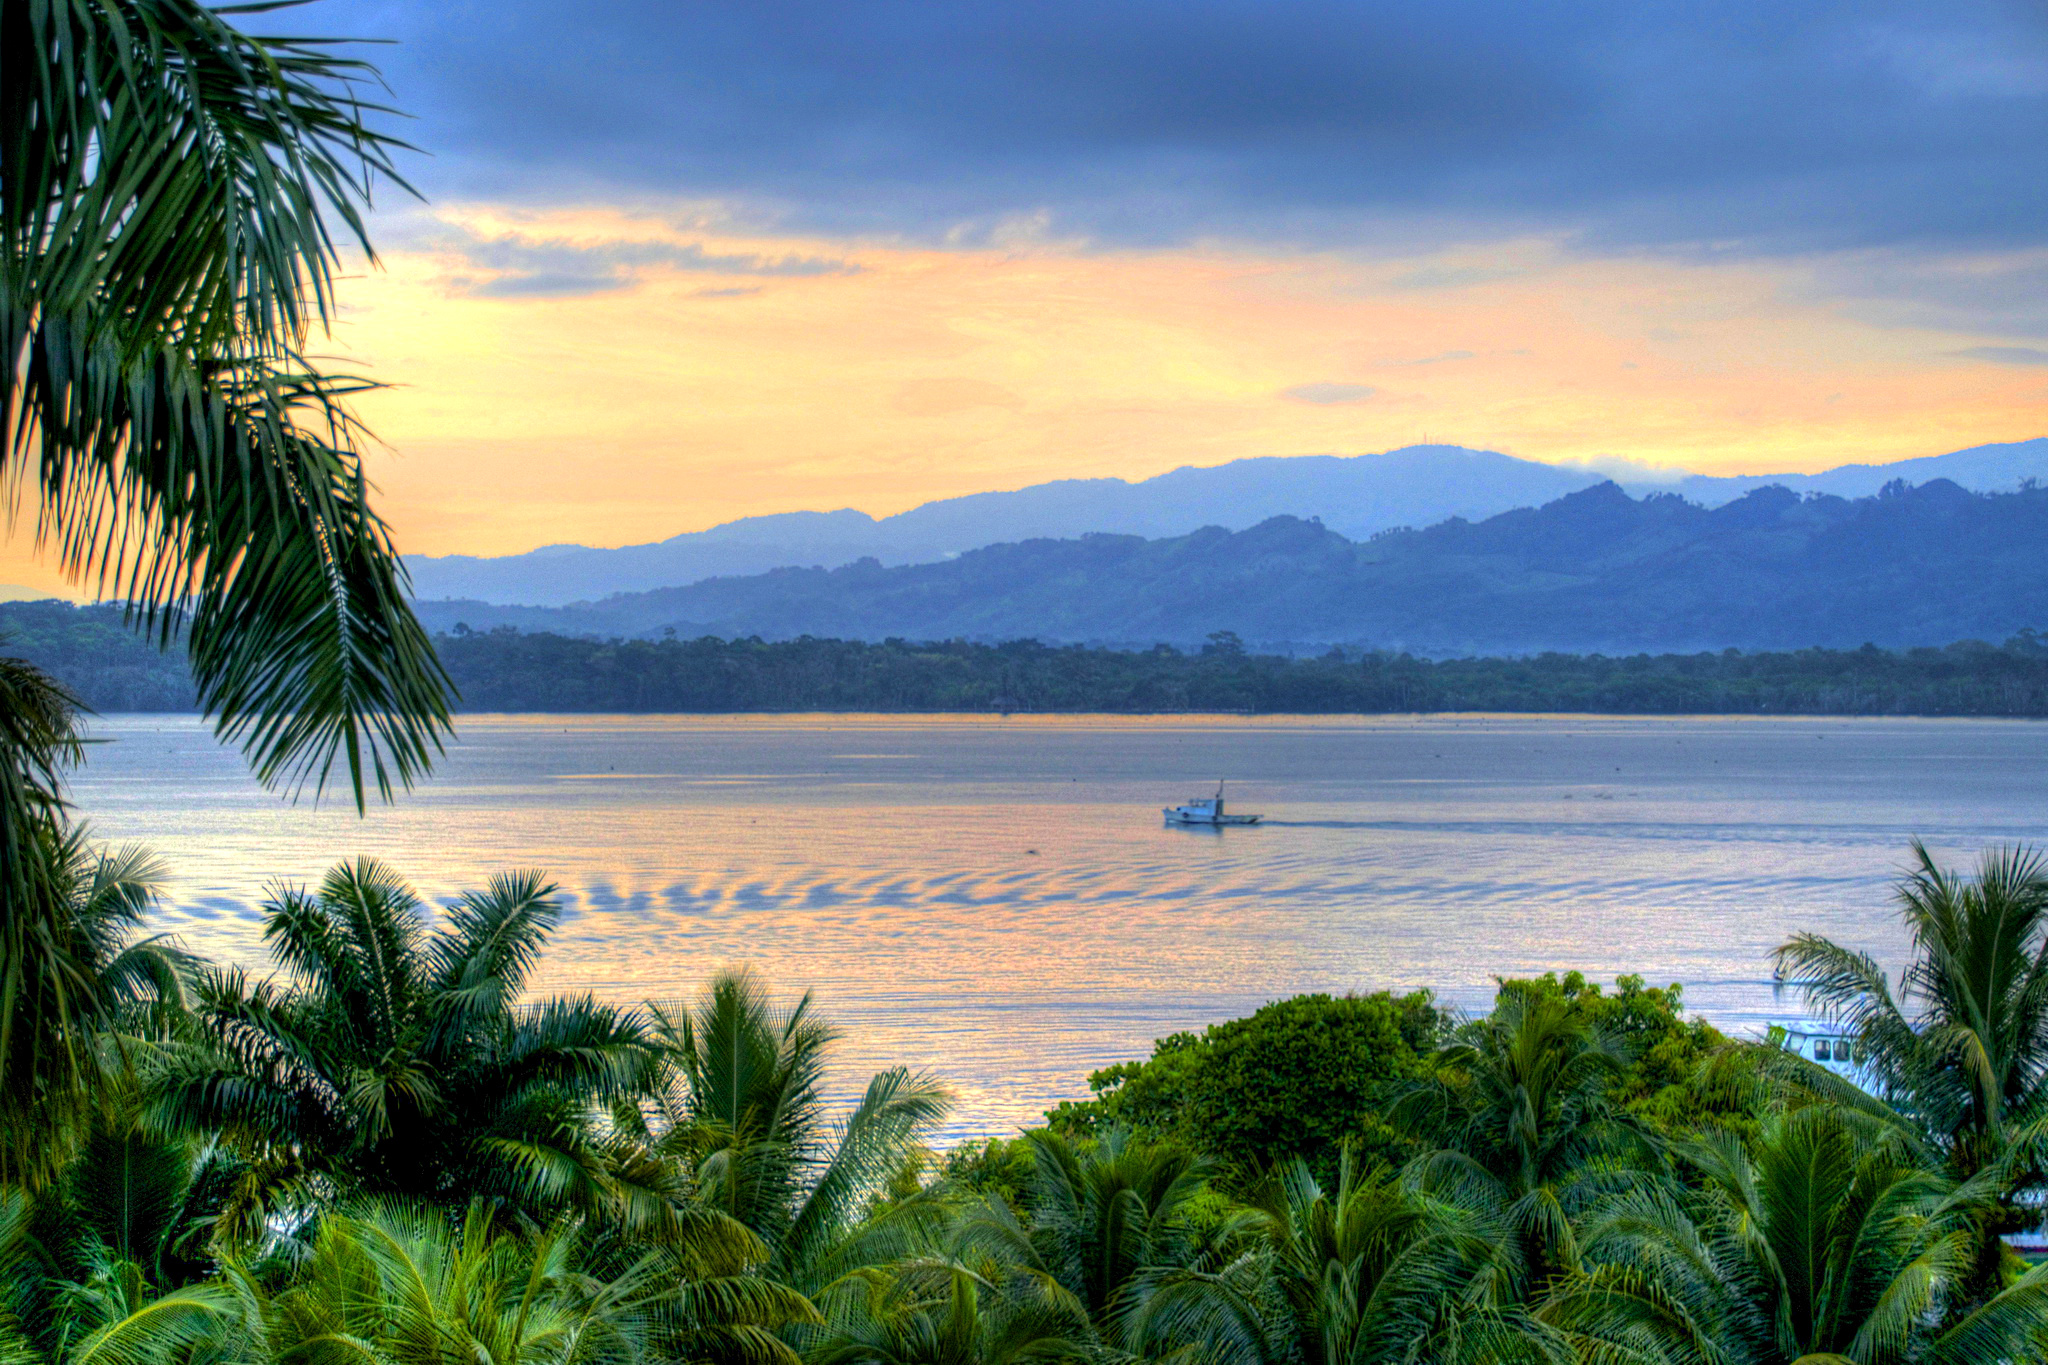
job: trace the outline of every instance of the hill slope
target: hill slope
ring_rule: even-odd
[[[1210,468],[1183,468],[1133,484],[1119,479],[1071,480],[937,501],[879,520],[857,511],[801,512],[749,518],[654,544],[608,549],[558,545],[504,558],[410,557],[417,597],[555,605],[791,566],[837,567],[869,556],[886,565],[932,562],[995,543],[1109,532],[1155,538],[1185,535],[1207,525],[1239,531],[1278,515],[1319,518],[1334,531],[1357,540],[1392,527],[1429,525],[1453,516],[1476,519],[1545,502],[1600,481],[1600,475],[1489,452],[1437,444],[1353,457],[1310,456],[1245,459]],[[1946,478],[1975,491],[2008,490],[2029,474],[2048,478],[2048,438],[1884,465],[1852,465],[1814,475],[1690,477],[1673,487],[1695,502],[1715,506],[1768,483],[1848,497],[1869,496],[1888,480]]]
[[[1185,467],[1135,484],[1114,478],[1057,481],[1016,490],[951,497],[877,520],[852,509],[752,517],[653,544],[606,549],[559,545],[502,558],[409,557],[416,596],[549,605],[791,566],[836,567],[869,556],[885,564],[927,563],[998,542],[1106,531],[1152,537],[1178,535],[1212,524],[1241,529],[1275,515],[1319,516],[1348,534],[1363,536],[1390,526],[1429,523],[1454,515],[1477,517],[1540,502],[1598,481],[1598,476],[1494,453],[1447,446],[1418,446],[1379,455],[1278,457],[1241,460],[1211,468]]]
[[[570,633],[724,635],[1011,639],[1191,644],[1224,630],[1250,641],[1341,642],[1437,653],[1676,649],[1936,644],[1970,636],[1997,639],[2048,621],[2048,489],[1980,495],[1941,480],[1857,501],[1768,486],[1713,509],[1664,493],[1636,499],[1607,482],[1534,508],[1355,541],[1318,522],[1278,516],[1236,533],[1217,526],[1162,540],[1109,534],[991,546],[941,563],[891,567],[869,560],[836,569],[784,569],[551,610],[453,602],[419,604],[432,627],[509,625]]]

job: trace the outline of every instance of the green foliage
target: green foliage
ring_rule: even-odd
[[[1610,1096],[1625,1073],[1627,1054],[1611,1020],[1593,1020],[1579,1003],[1558,991],[1503,986],[1492,1013],[1460,1025],[1437,1052],[1428,1078],[1411,1084],[1390,1111],[1391,1120],[1429,1148],[1408,1166],[1408,1178],[1425,1195],[1476,1211],[1501,1227],[1501,1263],[1514,1295],[1530,1302],[1577,1260],[1575,1221],[1601,1194],[1636,1183],[1660,1168],[1653,1144]]]
[[[680,1007],[653,1006],[651,1037],[662,1065],[642,1096],[615,1110],[615,1124],[650,1162],[675,1166],[697,1204],[717,1210],[764,1239],[778,1275],[808,1290],[819,1288],[860,1251],[863,1215],[920,1148],[923,1138],[949,1108],[950,1096],[933,1078],[898,1067],[876,1075],[835,1134],[826,1126],[820,1082],[834,1031],[816,1017],[808,994],[787,1010],[776,1008],[759,982],[741,972],[717,976],[694,1004]],[[919,1211],[913,1203],[899,1221],[913,1221]]]
[[[1768,1116],[1750,1143],[1724,1132],[1677,1146],[1677,1154],[1704,1182],[1689,1196],[1651,1187],[1637,1188],[1603,1205],[1581,1228],[1585,1268],[1563,1283],[1542,1314],[1593,1359],[1612,1352],[1642,1361],[1846,1359],[1869,1365],[1917,1360],[1982,1362],[2034,1358],[2048,1345],[2048,1321],[2039,1310],[2048,1267],[2035,1270],[1943,1331],[1936,1322],[1969,1270],[1968,1201],[1944,1175],[1923,1168],[1895,1132],[1836,1106],[1816,1105]]]
[[[994,1198],[1014,1214],[1021,1210],[1024,1197],[1035,1170],[1034,1148],[1025,1138],[989,1138],[981,1142],[964,1142],[946,1153],[939,1172],[939,1179],[944,1188],[983,1199]]]
[[[1024,1362],[1093,1361],[1101,1357],[1087,1318],[1073,1298],[1042,1274],[999,1262],[977,1269],[949,1258],[910,1260],[893,1267],[869,1267],[842,1280],[821,1295],[827,1319],[821,1345],[810,1354],[813,1365],[1020,1365]]]
[[[1339,1148],[1348,1142],[1389,1158],[1402,1153],[1401,1139],[1380,1119],[1379,1097],[1391,1082],[1421,1075],[1422,1060],[1434,1046],[1444,1021],[1427,991],[1398,996],[1383,992],[1367,996],[1307,995],[1268,1004],[1247,1018],[1210,1027],[1199,1036],[1182,1032],[1160,1041],[1146,1062],[1119,1064],[1090,1075],[1095,1100],[1064,1103],[1047,1115],[1054,1129],[1085,1133],[1121,1125],[1155,1138],[1168,1138],[1223,1159],[1243,1182],[1274,1163],[1302,1157],[1327,1176],[1335,1176]]]
[[[732,1360],[758,1365],[797,1365],[797,1357],[776,1333],[818,1318],[809,1301],[785,1287],[752,1275],[687,1273],[678,1258],[647,1256],[604,1278],[573,1227],[559,1224],[522,1236],[500,1228],[487,1204],[472,1205],[458,1223],[441,1212],[380,1203],[351,1216],[326,1216],[302,1261],[274,1292],[260,1276],[239,1267],[231,1279],[242,1291],[244,1340],[268,1360],[367,1359],[390,1365],[578,1365],[632,1365],[650,1359],[685,1361]]]
[[[1416,1358],[1450,1361],[1485,1355],[1492,1325],[1527,1325],[1512,1312],[1458,1312],[1483,1305],[1483,1286],[1496,1254],[1495,1229],[1484,1217],[1430,1206],[1381,1170],[1363,1170],[1347,1151],[1335,1189],[1325,1191],[1304,1163],[1294,1161],[1277,1168],[1252,1199],[1270,1244],[1272,1290],[1287,1305],[1284,1320],[1290,1354],[1308,1365],[1357,1365]]]
[[[1099,1328],[1116,1332],[1129,1305],[1133,1280],[1149,1267],[1186,1265],[1196,1254],[1196,1204],[1214,1173],[1213,1163],[1177,1146],[1133,1139],[1128,1130],[1111,1129],[1095,1140],[1077,1144],[1056,1133],[1039,1131],[1028,1134],[1036,1168],[1025,1199],[1031,1220],[1030,1240],[1038,1265],[1079,1302]]]
[[[0,1179],[40,1188],[61,1169],[82,1126],[128,1065],[128,1057],[111,1045],[125,1029],[151,1030],[158,1010],[179,1010],[185,1002],[188,964],[182,955],[158,941],[130,941],[161,881],[163,867],[139,846],[101,852],[88,844],[86,831],[47,815],[25,822],[11,867],[14,892],[0,917]]]
[[[1622,1064],[1607,1088],[1607,1099],[1655,1131],[1669,1137],[1685,1137],[1703,1125],[1742,1126],[1754,1110],[1758,1079],[1756,1058],[1731,1050],[1728,1039],[1703,1019],[1683,1015],[1683,986],[1648,987],[1641,976],[1619,976],[1611,994],[1576,971],[1560,977],[1553,972],[1537,978],[1502,981],[1502,989],[1566,1001],[1575,1017],[1616,1046]]]

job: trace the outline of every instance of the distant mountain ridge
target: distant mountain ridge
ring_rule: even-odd
[[[1156,539],[1184,535],[1209,525],[1240,531],[1275,516],[1316,517],[1337,534],[1360,540],[1392,527],[1432,525],[1453,516],[1474,520],[1546,502],[1604,481],[1605,474],[1455,446],[1422,445],[1372,455],[1261,457],[1210,467],[1185,467],[1135,483],[1117,479],[1063,480],[1020,489],[939,500],[880,520],[850,509],[752,517],[653,544],[605,549],[560,544],[506,557],[408,557],[418,599],[468,598],[488,603],[553,606],[794,566],[839,567],[870,556],[884,566],[933,562],[993,544],[1111,532]],[[1635,491],[1666,489],[1713,507],[1766,484],[1851,497],[1869,496],[1890,479],[1946,479],[1973,491],[2006,491],[2027,477],[2048,477],[2048,437],[1881,465],[1851,465],[1813,475],[1686,476],[1676,482],[1627,481]]]
[[[1337,643],[1445,654],[1839,647],[1943,644],[1966,637],[2002,640],[2024,628],[2048,626],[2048,488],[1982,495],[1943,478],[1858,499],[1769,485],[1712,508],[1668,492],[1633,498],[1611,481],[1476,522],[1460,518],[1356,541],[1317,521],[1280,515],[1238,532],[1215,526],[1167,539],[1108,534],[995,545],[937,563],[889,567],[872,558],[836,569],[790,568],[552,609],[451,601],[418,604],[432,628],[511,626],[572,634],[641,635],[672,629],[682,635],[1062,641],[1192,645],[1221,630],[1255,642]]]

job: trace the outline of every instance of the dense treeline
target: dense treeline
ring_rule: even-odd
[[[1439,660],[1354,650],[1299,657],[1253,654],[1225,634],[1200,652],[1117,650],[1022,641],[1001,644],[722,639],[600,640],[501,630],[447,634],[435,642],[466,710],[489,712],[960,711],[1366,713],[1435,711],[2012,716],[2048,716],[2048,638],[2027,630],[1997,646],[1969,640],[1943,648],[1608,656],[1559,655]],[[0,604],[0,631],[9,651],[50,672],[100,712],[190,710],[194,696],[180,659],[160,653],[124,627],[117,609],[42,602]]]
[[[1023,642],[1005,644],[728,640],[597,641],[499,631],[440,638],[441,655],[469,711],[631,712],[838,711],[1244,712],[1326,714],[1433,711],[2048,716],[2048,648],[2029,632],[1999,647],[1973,641],[1940,649],[1736,653],[1621,657],[1548,655],[1524,659],[1430,659],[1352,651],[1305,658],[1248,654],[1229,636],[1194,654],[1163,647],[1141,652]]]

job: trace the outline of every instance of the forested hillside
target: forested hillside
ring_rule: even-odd
[[[1857,500],[1765,487],[1714,509],[1669,494],[1633,499],[1612,483],[1475,523],[1458,519],[1354,542],[1316,522],[1281,516],[1236,533],[1214,528],[1164,540],[1106,534],[993,546],[938,563],[890,568],[871,560],[836,569],[787,569],[557,609],[501,608],[473,602],[421,602],[422,615],[436,628],[510,626],[570,634],[724,636],[1078,641],[1144,647],[1161,640],[1188,647],[1221,630],[1255,641],[1323,642],[1432,655],[1781,649],[1934,646],[1962,638],[2000,639],[2048,619],[2048,488],[1979,495],[1938,479]]]
[[[196,709],[196,695],[182,652],[160,652],[126,623],[119,607],[104,605],[79,607],[57,600],[0,603],[0,657],[24,658],[54,676],[91,708],[104,713],[134,711],[183,711]]]

